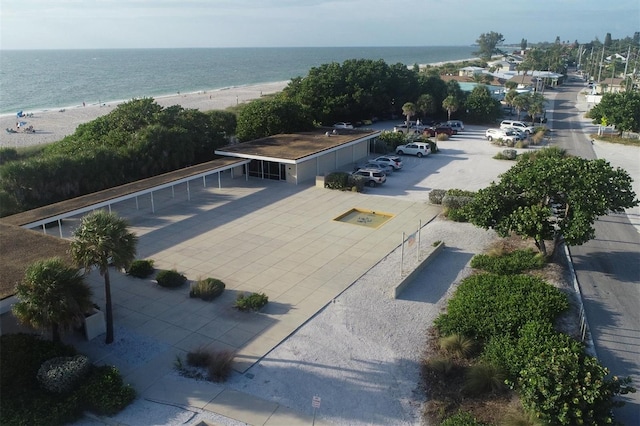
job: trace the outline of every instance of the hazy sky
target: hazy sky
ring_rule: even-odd
[[[523,37],[530,42],[554,41],[558,35],[561,40],[587,42],[597,38],[603,41],[607,32],[615,39],[631,36],[640,29],[640,0],[407,0],[327,0],[1,0],[0,5],[0,49],[148,48],[155,47],[274,47],[297,46],[417,46],[473,44],[480,34],[493,31],[503,34],[506,43],[519,43]]]

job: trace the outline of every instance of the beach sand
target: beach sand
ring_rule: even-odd
[[[83,106],[68,107],[63,110],[23,111],[33,116],[18,118],[15,114],[0,116],[0,147],[23,147],[54,142],[74,133],[78,125],[91,121],[114,110],[120,102],[108,102],[101,105],[94,104]],[[216,110],[223,110],[231,106],[258,98],[263,95],[273,94],[282,91],[287,85],[289,81],[284,81],[192,93],[179,94],[154,98],[157,103],[164,107],[179,105],[187,109],[197,109],[201,111]],[[16,133],[9,133],[5,129],[17,130],[18,121],[27,122],[25,127],[32,126],[36,133],[25,132],[21,129]]]

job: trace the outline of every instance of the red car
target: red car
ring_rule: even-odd
[[[437,126],[433,127],[428,127],[423,130],[423,135],[431,137],[435,137],[438,134],[446,134],[450,136],[457,134],[457,130],[447,126]]]

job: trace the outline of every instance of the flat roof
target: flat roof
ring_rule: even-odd
[[[91,206],[113,200],[143,191],[149,190],[203,174],[220,170],[242,164],[242,160],[231,158],[221,158],[137,181],[55,203],[1,218],[0,222],[11,225],[20,226],[56,217],[67,212],[71,212],[87,206]]]
[[[342,146],[368,139],[376,136],[381,132],[368,129],[344,129],[322,128],[314,131],[291,134],[280,134],[224,147],[215,151],[216,154],[239,158],[260,159],[290,163],[298,163],[306,158],[336,149]]]
[[[22,281],[26,270],[33,262],[59,256],[70,266],[74,265],[70,255],[70,241],[31,230],[24,229],[17,226],[9,225],[0,222],[0,299],[7,298],[15,293],[14,289],[16,284]]]

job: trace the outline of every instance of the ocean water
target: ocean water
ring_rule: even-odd
[[[443,62],[472,58],[476,46],[430,46],[420,47],[237,48],[161,49],[42,50],[0,50],[0,114],[13,114],[20,110],[27,112],[78,106],[84,102],[91,104],[174,94],[178,92],[187,93],[268,82],[285,81],[298,76],[305,76],[311,68],[333,62],[341,63],[348,59],[381,59],[390,64],[401,63],[407,65]]]

